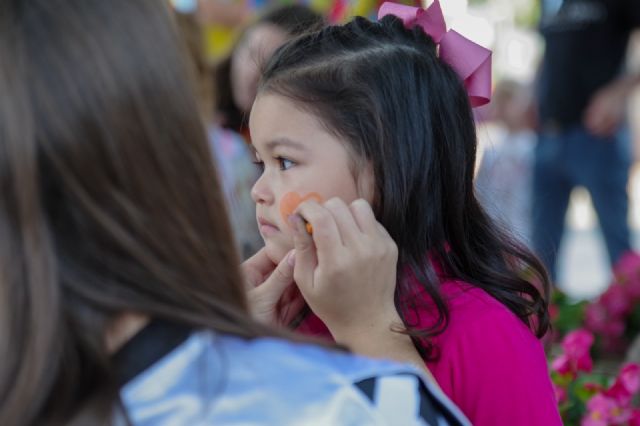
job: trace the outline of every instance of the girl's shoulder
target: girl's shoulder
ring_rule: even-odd
[[[443,332],[433,337],[433,341],[444,356],[452,354],[450,349],[475,351],[477,346],[490,346],[494,348],[502,347],[507,343],[512,349],[526,351],[539,347],[540,343],[533,331],[510,310],[504,305],[485,291],[469,283],[457,280],[446,280],[441,283],[440,290],[448,309],[448,321]],[[427,328],[433,326],[439,317],[437,311],[430,299],[418,307],[416,322],[420,327]],[[423,293],[427,299],[426,292]]]
[[[441,292],[448,306],[452,323],[456,325],[465,325],[468,321],[483,322],[491,322],[495,320],[508,321],[514,320],[521,324],[521,322],[512,311],[492,296],[482,289],[464,281],[452,280],[441,282]]]
[[[526,351],[541,345],[531,328],[513,313],[510,309],[483,290],[468,283],[454,282],[449,282],[444,284],[442,288],[449,307],[449,322],[446,333],[450,340],[454,342],[461,340],[500,346],[508,343],[513,351],[520,349]]]
[[[524,324],[504,305],[481,288],[460,280],[442,279],[440,286],[440,292],[447,306],[449,314],[449,320],[447,329],[467,328],[470,323],[481,324],[491,323],[495,321]],[[424,298],[422,305],[419,309],[421,325],[426,326],[437,318],[437,312],[430,298],[425,290],[421,289],[412,294],[415,296]]]
[[[445,282],[441,290],[449,307],[449,322],[444,332],[434,338],[439,357],[435,361],[426,363],[443,389],[471,420],[473,424],[497,426],[519,424],[542,425],[561,425],[550,379],[543,347],[531,329],[504,305],[483,290],[464,282]]]

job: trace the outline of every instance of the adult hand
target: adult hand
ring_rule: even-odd
[[[279,264],[275,264],[269,259],[264,248],[243,263],[241,267],[244,275],[246,288],[250,311],[253,317],[264,323],[273,324],[286,324],[300,309],[304,303],[303,299],[292,296],[282,298],[285,294],[295,295],[296,287],[292,286],[295,257],[293,250],[286,255]]]
[[[634,79],[630,78],[621,78],[602,88],[593,95],[584,113],[583,121],[586,128],[594,135],[604,137],[612,136],[623,122],[626,116],[628,97],[634,86]]]
[[[351,344],[366,335],[374,339],[390,332],[393,324],[402,325],[394,303],[398,253],[397,246],[383,226],[377,222],[369,204],[363,200],[357,200],[348,206],[340,199],[334,198],[321,205],[311,199],[300,205],[290,220],[294,228],[295,262],[294,277],[297,285],[313,312],[320,317],[330,330],[335,340],[340,343]],[[300,216],[313,226],[313,234],[309,235]]]

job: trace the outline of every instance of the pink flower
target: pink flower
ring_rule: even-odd
[[[555,396],[558,403],[559,404],[566,402],[568,397],[567,393],[565,389],[559,386],[554,383],[553,385],[554,391]]]
[[[556,371],[562,374],[569,372],[575,373],[581,371],[590,372],[592,369],[592,360],[590,356],[590,349],[594,341],[593,334],[583,329],[579,329],[573,331],[566,335],[562,342],[562,346],[565,353],[552,362],[552,368]]]
[[[623,367],[614,383],[605,393],[605,395],[612,398],[621,406],[628,407],[632,398],[640,389],[640,365],[633,363],[629,363]]]
[[[600,419],[599,414],[595,413],[593,416],[589,415],[581,420],[581,426],[609,426],[609,423],[605,420]]]
[[[599,413],[590,413],[583,417],[581,421],[581,426],[609,426],[609,424],[607,420],[602,419]]]
[[[640,299],[640,277],[635,278],[624,284],[626,287],[627,293],[634,303],[635,302],[639,299]]]
[[[571,363],[569,358],[566,354],[562,354],[553,360],[551,366],[552,370],[562,375],[572,372]]]
[[[632,415],[631,409],[620,405],[614,399],[602,394],[597,394],[587,402],[587,413],[580,424],[583,426],[598,426],[619,425],[629,421]]]
[[[592,333],[584,329],[577,329],[567,334],[563,340],[562,345],[563,349],[570,355],[581,355],[585,353],[588,353],[594,341],[594,337]]]
[[[633,409],[628,423],[628,426],[640,426],[640,409]]]
[[[614,282],[600,298],[600,304],[602,304],[610,315],[615,318],[619,318],[629,313],[632,307],[632,301],[627,292],[627,288],[620,283]]]
[[[629,251],[622,255],[618,262],[615,265],[613,269],[616,277],[617,281],[626,282],[632,280],[636,280],[640,271],[640,255],[632,251]]]
[[[587,412],[581,422],[581,426],[608,426],[611,419],[611,412],[616,406],[615,402],[611,399],[601,394],[597,394],[587,402]]]
[[[636,363],[627,363],[622,369],[618,376],[618,381],[633,395],[637,393],[640,389],[640,365]]]
[[[626,327],[624,322],[620,319],[610,319],[603,329],[603,333],[608,337],[616,338],[621,337],[624,333]]]
[[[597,301],[586,306],[585,313],[585,326],[590,330],[596,333],[602,333],[607,326],[608,318],[607,311],[603,305]]]

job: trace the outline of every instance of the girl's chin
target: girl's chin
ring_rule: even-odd
[[[293,249],[293,245],[287,246],[281,244],[277,244],[273,242],[267,240],[265,244],[266,249],[266,253],[270,260],[275,264],[279,264],[284,258],[291,249]]]

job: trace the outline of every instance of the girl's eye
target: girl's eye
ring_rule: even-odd
[[[295,165],[296,164],[292,161],[288,159],[281,157],[277,157],[277,161],[279,162],[280,170],[285,171],[289,169]]]

